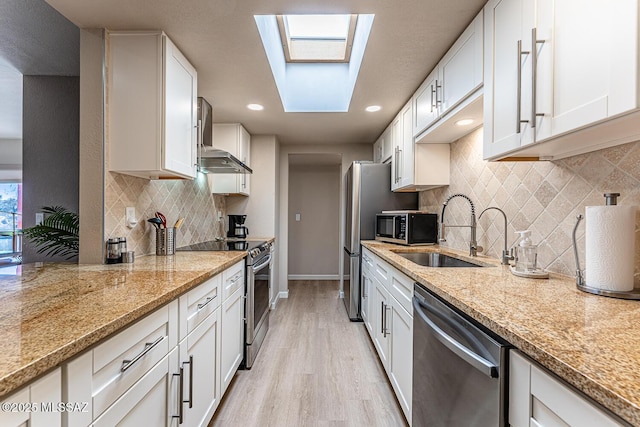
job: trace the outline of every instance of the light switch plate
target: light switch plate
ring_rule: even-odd
[[[35,216],[35,224],[38,225],[42,223],[44,219],[44,214],[42,213],[36,213]]]
[[[295,221],[297,222],[301,221],[301,215],[300,213],[296,213],[295,216]]]

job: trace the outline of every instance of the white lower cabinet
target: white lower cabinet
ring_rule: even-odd
[[[511,350],[510,355],[509,400],[509,425],[513,427],[538,427],[597,426],[602,427],[627,425],[608,413],[602,408],[548,373],[541,367],[516,350]]]
[[[61,420],[62,413],[54,410],[48,410],[49,408],[43,405],[51,403],[55,404],[62,401],[61,392],[61,368],[56,369],[37,380],[30,385],[24,387],[8,396],[1,402],[3,410],[0,413],[0,426],[7,427],[59,427],[62,425]]]
[[[58,375],[58,398],[41,398],[37,401],[74,402],[87,402],[86,412],[65,412],[57,415],[62,417],[62,423],[52,420],[42,424],[31,422],[30,426],[120,426],[186,427],[207,425],[220,402],[221,397],[242,359],[242,345],[244,341],[243,312],[244,273],[237,275],[239,263],[208,280],[94,347],[64,364],[62,368],[62,386]],[[227,362],[222,355],[223,344],[229,346],[232,362]],[[22,425],[23,421],[4,420],[0,413],[0,425]],[[222,304],[220,296],[228,291],[234,291]],[[230,286],[223,289],[222,279],[228,275]],[[225,373],[224,384],[221,375],[223,368]],[[228,322],[223,332],[224,321]]]
[[[220,402],[220,347],[221,325],[220,306],[197,326],[179,345],[180,358],[174,370],[177,374],[183,389],[178,388],[178,394],[183,396],[181,408],[178,408],[178,413],[182,412],[182,421],[181,426],[206,426]]]
[[[228,298],[222,303],[222,323],[224,326],[221,337],[222,341],[221,346],[221,394],[224,393],[231,382],[243,359],[244,345],[244,287],[238,289]]]
[[[121,426],[125,427],[150,426],[178,426],[179,421],[177,417],[178,412],[177,391],[172,391],[178,387],[172,387],[173,367],[177,358],[177,350],[175,348],[129,389],[101,415],[90,425],[97,427],[104,427]]]
[[[407,421],[411,424],[412,416],[413,337],[413,305],[407,305],[405,300],[411,301],[413,294],[413,281],[409,278],[379,258],[367,249],[363,247],[363,278],[364,284],[361,305],[363,313],[368,312],[363,318],[382,364],[388,376]],[[369,261],[366,266],[365,260]]]

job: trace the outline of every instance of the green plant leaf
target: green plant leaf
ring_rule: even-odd
[[[43,222],[33,227],[25,228],[23,231],[24,236],[37,248],[37,253],[43,253],[48,256],[59,255],[70,259],[78,255],[79,245],[79,218],[77,214],[66,210],[63,206],[54,206],[52,207],[43,207],[42,210],[45,215]]]

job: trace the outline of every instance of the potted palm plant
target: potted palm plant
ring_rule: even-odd
[[[51,207],[43,207],[42,211],[45,215],[42,223],[32,227],[26,228],[23,231],[24,237],[37,247],[37,253],[44,254],[48,256],[52,256],[59,255],[64,257],[68,260],[78,255],[79,245],[79,219],[78,214],[71,212],[60,206],[53,206]]]

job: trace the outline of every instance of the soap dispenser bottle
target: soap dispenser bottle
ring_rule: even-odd
[[[530,237],[531,235],[531,230],[528,230],[515,232],[520,235],[520,242],[516,249],[515,260],[515,267],[518,272],[532,272],[536,270],[537,258],[537,246],[532,244]]]

